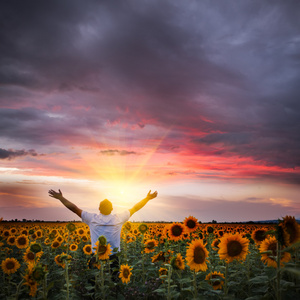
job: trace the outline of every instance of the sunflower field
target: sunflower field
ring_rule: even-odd
[[[68,223],[0,222],[0,299],[155,299],[245,299],[249,300],[268,299],[299,299],[300,291],[300,228],[294,217],[287,216],[279,220],[278,224],[201,224],[194,216],[188,216],[183,222],[165,223],[125,223],[122,229],[121,250],[115,256],[115,260],[110,256],[113,251],[103,235],[99,238],[93,254],[88,226],[83,223]]]

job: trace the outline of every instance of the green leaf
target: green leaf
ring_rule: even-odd
[[[253,284],[260,284],[264,283],[268,281],[268,276],[262,275],[261,276],[257,276],[249,280],[250,283]]]
[[[244,300],[261,300],[261,296],[251,296],[253,297],[249,297]]]
[[[291,268],[284,268],[279,271],[286,272],[287,272],[294,275],[298,277],[300,277],[300,271],[299,269]]]

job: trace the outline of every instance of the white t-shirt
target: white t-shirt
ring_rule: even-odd
[[[117,252],[113,252],[113,248],[118,248],[118,251],[120,251],[120,238],[122,226],[130,217],[130,213],[128,209],[122,213],[114,214],[104,215],[100,213],[99,214],[86,212],[87,211],[82,211],[81,217],[83,222],[89,226],[90,230],[91,240],[92,244],[92,248],[95,247],[95,244],[99,236],[104,235],[111,247],[112,253],[113,254]],[[95,249],[92,250],[95,252]]]

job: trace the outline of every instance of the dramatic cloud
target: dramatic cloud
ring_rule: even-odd
[[[27,156],[38,156],[38,155],[35,150],[31,149],[27,151],[23,150],[18,150],[8,149],[8,150],[0,148],[0,159],[9,159],[7,160],[13,159],[18,157]]]
[[[111,0],[82,2],[78,0],[26,1],[11,0],[0,3],[0,135],[1,143],[0,157],[4,168],[32,169],[33,174],[85,177],[97,180],[100,174],[118,172],[128,175],[123,169],[130,169],[134,177],[144,173],[147,178],[188,178],[192,180],[249,181],[260,180],[299,184],[300,148],[300,68],[300,37],[300,2],[251,0],[238,2],[231,0],[225,2],[165,0],[141,1],[134,0],[120,1]],[[39,153],[46,154],[33,162],[31,158]],[[15,158],[22,156],[22,165],[17,165]]]

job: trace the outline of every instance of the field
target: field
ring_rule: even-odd
[[[121,241],[122,251],[118,253],[119,267],[116,271],[108,258],[112,250],[103,235],[99,240],[97,248],[97,255],[92,259],[89,229],[84,223],[68,223],[0,222],[0,299],[246,299],[250,300],[261,299],[299,299],[300,291],[300,268],[299,251],[300,229],[294,217],[286,216],[278,224],[203,224],[191,216],[180,222],[168,223],[125,223],[122,230]]]

